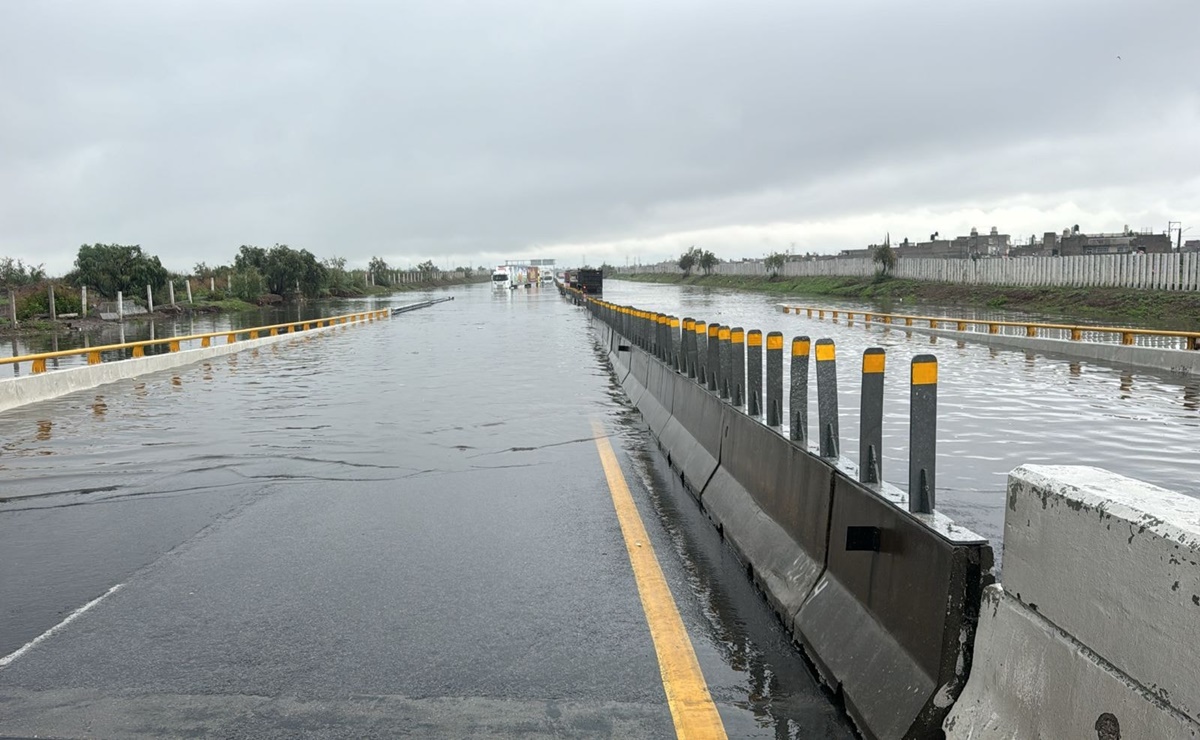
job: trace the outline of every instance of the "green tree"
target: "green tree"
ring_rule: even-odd
[[[690,276],[691,272],[697,265],[701,252],[697,247],[693,246],[681,254],[677,261],[677,265],[683,272],[685,277]]]
[[[697,264],[705,273],[707,275],[711,274],[718,262],[717,258],[711,251],[705,250],[697,257]]]
[[[46,273],[42,264],[35,266],[26,266],[22,260],[4,256],[0,261],[0,284],[10,288],[20,286],[35,284],[41,282],[46,279]]]
[[[776,252],[766,257],[764,261],[764,266],[770,273],[772,277],[776,277],[786,261],[787,257],[786,253]]]
[[[264,281],[260,272],[255,267],[247,267],[234,273],[232,277],[232,294],[239,299],[254,304],[264,293]]]
[[[295,293],[298,287],[299,293],[307,297],[317,297],[326,282],[325,269],[311,253],[304,249],[295,250],[286,245],[277,244],[267,252],[265,267],[261,269],[268,291],[281,296]]]
[[[378,286],[389,286],[391,283],[391,267],[381,258],[376,256],[371,258],[368,267],[368,272],[371,274],[374,284]]]
[[[436,270],[436,266],[434,264],[431,260],[427,260],[417,265],[417,270],[422,273],[427,274],[427,275],[432,273]]]
[[[162,265],[158,257],[144,253],[140,246],[94,244],[80,246],[75,263],[75,269],[69,277],[74,284],[94,287],[105,297],[114,298],[119,290],[131,295],[142,292],[147,285],[157,290],[163,286],[168,277],[168,272]]]
[[[264,248],[248,245],[243,245],[239,247],[239,252],[234,261],[234,268],[238,270],[244,270],[251,267],[263,273],[267,268],[267,256],[269,252]]]
[[[350,278],[345,269],[346,258],[335,256],[322,260],[322,265],[325,271],[324,289],[331,295],[338,296],[348,295],[352,286]]]
[[[882,244],[871,247],[872,260],[879,266],[879,275],[884,276],[889,275],[895,266],[896,260],[895,252],[890,245],[890,234]]]

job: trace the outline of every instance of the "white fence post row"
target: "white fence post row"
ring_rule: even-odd
[[[1157,253],[1153,254],[1093,255],[972,260],[919,257],[900,258],[892,271],[897,278],[973,285],[1008,285],[1018,287],[1111,287],[1171,291],[1200,291],[1200,254]],[[870,277],[877,271],[873,259],[856,257],[806,261],[785,262],[779,273],[789,277]],[[764,276],[769,273],[762,261],[719,263],[713,271],[719,275],[747,275]],[[631,273],[639,271],[667,274],[680,273],[676,264],[670,262],[622,270]],[[400,282],[420,282],[420,276],[416,273],[398,273]]]

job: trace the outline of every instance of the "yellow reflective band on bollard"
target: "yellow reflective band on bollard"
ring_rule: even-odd
[[[707,326],[705,322],[701,321],[695,321],[694,324],[694,329],[695,333],[701,335],[705,335],[707,331]]]
[[[680,319],[673,317],[669,319],[669,324],[671,328],[678,328],[680,325]]]
[[[816,358],[818,362],[835,360],[835,348],[833,344],[824,344],[818,343],[817,347]]]
[[[800,339],[798,338],[793,340],[791,354],[795,357],[809,356],[810,351],[810,341],[806,339]]]
[[[744,343],[745,336],[745,332],[742,330],[735,331],[731,331],[730,336],[731,342],[735,344],[739,344]]]
[[[879,352],[877,353],[868,353],[863,355],[863,373],[868,374],[872,374],[883,373],[885,368],[885,354]],[[935,379],[936,377],[936,364],[935,366]]]
[[[730,331],[729,327],[721,326],[718,330],[718,339],[721,341],[725,341],[730,339]]]
[[[708,337],[713,338],[718,337],[720,326],[719,324],[708,325]]]
[[[783,338],[781,335],[777,336],[773,336],[769,334],[767,338],[767,350],[782,350],[783,346]]]
[[[747,340],[748,347],[758,347],[762,345],[763,341],[761,330],[752,330],[748,333]]]
[[[694,332],[696,323],[693,319],[686,319],[683,324],[683,331],[689,331]]]
[[[911,381],[913,385],[925,385],[937,383],[937,362],[924,362],[922,363],[914,363],[911,369],[912,377]]]
[[[278,336],[278,330],[275,326],[270,329],[270,336]]]

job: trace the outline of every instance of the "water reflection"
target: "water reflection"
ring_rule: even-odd
[[[48,441],[51,439],[53,426],[54,426],[53,421],[47,419],[37,420],[37,428],[36,439],[40,441]]]
[[[94,399],[92,406],[91,406],[94,416],[102,418],[104,417],[108,409],[107,405],[103,396],[97,395]]]

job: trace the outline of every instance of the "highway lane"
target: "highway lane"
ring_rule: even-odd
[[[494,295],[484,286],[454,291],[457,301],[391,320],[4,413],[5,441],[0,453],[0,656],[0,734],[58,736],[467,736],[672,737],[676,727],[629,553],[652,548],[724,729],[730,737],[849,737],[849,731],[704,515],[679,487],[603,365],[589,334],[587,316],[547,289]],[[597,422],[610,440],[648,541],[625,541],[595,439]],[[66,617],[99,597],[92,606],[56,630]]]

